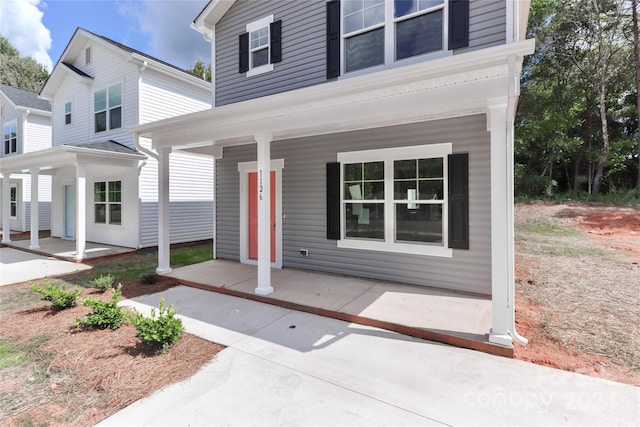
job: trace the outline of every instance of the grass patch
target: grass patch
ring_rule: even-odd
[[[207,261],[213,259],[213,245],[209,242],[206,243],[192,246],[187,246],[174,249],[171,250],[170,259],[170,263],[171,267],[175,268],[179,267]]]
[[[2,313],[18,309],[28,306],[40,300],[40,296],[32,291],[29,287],[16,288],[0,289],[0,313]]]
[[[9,341],[5,339],[0,339],[0,371],[9,367],[22,365],[26,363],[29,359],[27,355],[23,352],[18,349]]]
[[[150,272],[154,272],[157,267],[158,261],[156,251],[148,250],[124,255],[108,259],[101,260],[90,269],[60,277],[70,283],[84,286],[101,276],[111,275],[115,277],[115,283],[123,281],[137,281],[142,275]],[[170,264],[174,268],[206,261],[213,259],[213,249],[211,241],[198,244],[178,247],[171,249]]]
[[[537,234],[561,236],[576,236],[580,235],[580,232],[574,228],[555,223],[544,219],[534,219],[521,224],[515,225],[518,231]]]

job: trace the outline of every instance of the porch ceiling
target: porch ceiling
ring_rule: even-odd
[[[134,127],[130,131],[153,140],[153,148],[170,147],[206,154],[216,155],[219,151],[211,149],[212,145],[224,146],[254,143],[256,135],[266,135],[278,140],[333,133],[486,112],[489,99],[503,98],[505,103],[514,102],[517,97],[512,80],[518,78],[523,56],[533,52],[534,40],[526,40],[428,62],[402,67],[263,97]],[[510,58],[515,59],[516,67],[509,67]]]
[[[4,158],[0,159],[0,173],[4,174],[11,173],[27,173],[34,168],[38,170],[41,175],[52,174],[55,169],[73,166],[80,164],[92,165],[137,166],[138,161],[146,159],[146,156],[136,153],[126,153],[82,147],[62,145],[51,148]]]

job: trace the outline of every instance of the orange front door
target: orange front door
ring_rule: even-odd
[[[249,216],[248,220],[249,238],[249,259],[257,260],[258,256],[258,191],[257,172],[250,172],[248,178],[248,208]],[[271,243],[271,261],[276,262],[276,202],[276,180],[275,171],[271,171],[270,176],[270,193]]]

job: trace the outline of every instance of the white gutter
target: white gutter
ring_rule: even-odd
[[[507,159],[508,163],[507,168],[507,182],[510,189],[508,196],[509,200],[508,207],[508,233],[510,241],[508,247],[508,252],[509,267],[507,288],[508,318],[509,336],[519,344],[525,346],[528,344],[528,340],[520,335],[516,332],[515,313],[515,270],[514,221],[514,196],[513,191],[514,187],[513,183],[514,167],[514,125],[519,93],[519,79],[520,71],[516,66],[516,56],[512,55],[508,59],[509,74],[508,85],[507,139],[506,141],[508,154]]]
[[[139,133],[137,132],[132,132],[133,134],[133,139],[135,147],[140,151],[149,156],[157,160],[159,159],[159,154],[156,152],[148,149],[142,146],[139,141]]]

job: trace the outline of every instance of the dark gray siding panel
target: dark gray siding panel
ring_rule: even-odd
[[[277,1],[259,0],[238,0],[216,26],[216,105],[219,106],[325,82],[325,0],[281,0]],[[282,20],[282,62],[276,63],[272,72],[247,78],[244,73],[238,73],[238,35],[245,32],[247,24],[272,14],[275,20]]]
[[[481,293],[491,294],[490,195],[490,140],[484,115],[475,116],[285,141],[272,142],[271,158],[284,158],[283,181],[283,262],[284,267],[293,267]],[[470,218],[470,250],[453,250],[453,258],[443,258],[337,248],[336,241],[326,239],[325,175],[327,162],[336,162],[338,152],[438,143],[453,142],[453,152],[469,152]],[[237,162],[256,160],[256,145],[224,148],[224,158],[216,162],[217,204],[217,255],[222,258],[239,259],[239,196]],[[309,257],[304,257],[298,253],[301,248],[309,249]]]
[[[462,53],[503,44],[506,43],[506,0],[471,0],[469,14],[469,46],[467,47],[455,50],[454,54]]]

